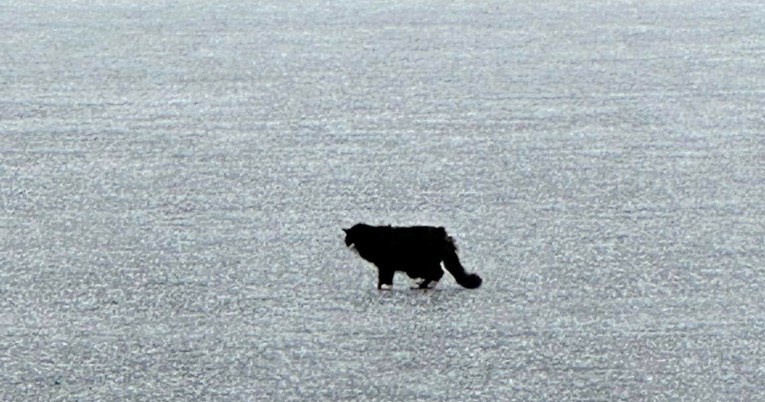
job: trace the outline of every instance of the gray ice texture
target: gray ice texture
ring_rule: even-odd
[[[765,9],[761,1],[631,1],[627,0],[409,1],[77,1],[2,1],[0,14],[0,401],[523,401],[762,400],[765,381]],[[413,291],[407,278],[397,275],[392,292],[377,292],[375,268],[345,248],[341,228],[355,223],[445,226],[458,241],[464,266],[485,278],[480,290],[463,290],[447,275],[436,291]]]

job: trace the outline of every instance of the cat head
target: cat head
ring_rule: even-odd
[[[345,239],[345,243],[347,247],[355,248],[357,246],[357,242],[362,241],[367,230],[370,226],[360,223],[347,229],[343,229],[346,235]]]
[[[345,239],[345,243],[347,247],[351,247],[355,242],[355,234],[354,227],[352,227],[347,229],[343,228],[343,230],[346,234]]]

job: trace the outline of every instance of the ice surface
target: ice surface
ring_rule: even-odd
[[[282,401],[393,400],[485,401],[505,400],[754,400],[765,390],[765,135],[765,9],[757,1],[574,1],[454,2],[298,1],[218,2],[194,0],[181,2],[11,2],[0,6],[0,265],[0,400],[275,400]],[[342,228],[361,221],[373,224],[435,224],[445,226],[458,241],[464,266],[485,278],[480,290],[463,291],[448,274],[435,291],[409,291],[409,278],[397,277],[392,292],[377,292],[375,270],[344,246]]]

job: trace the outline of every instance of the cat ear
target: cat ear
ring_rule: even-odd
[[[350,229],[347,229],[343,228],[342,230],[347,234],[349,230]]]

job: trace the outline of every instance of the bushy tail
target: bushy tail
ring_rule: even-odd
[[[446,246],[444,252],[444,266],[454,277],[456,279],[457,283],[466,288],[471,289],[478,288],[482,283],[482,278],[474,273],[468,273],[461,264],[456,252],[457,248],[453,238],[449,236],[446,236]]]

